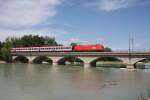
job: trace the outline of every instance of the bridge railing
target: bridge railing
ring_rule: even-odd
[[[142,50],[136,49],[138,50],[130,50],[132,51],[126,50],[115,50],[112,52],[125,53],[149,53],[150,51],[149,49],[140,49]]]

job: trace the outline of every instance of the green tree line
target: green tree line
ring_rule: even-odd
[[[53,38],[47,36],[31,35],[25,35],[21,37],[9,37],[4,41],[6,42],[0,42],[0,60],[2,60],[7,62],[11,62],[11,59],[10,48],[15,47],[23,47],[38,46],[53,46],[58,45],[55,39],[56,38],[51,37]]]

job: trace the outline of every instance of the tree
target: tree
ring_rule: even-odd
[[[6,42],[2,48],[1,50],[1,54],[2,60],[6,61],[7,62],[11,62],[11,57],[12,59],[10,51],[11,45],[11,44],[7,39]]]
[[[108,52],[112,52],[112,49],[108,47],[107,47],[103,49],[105,50],[103,51]]]
[[[1,49],[2,51],[3,44],[4,43],[0,42],[0,60],[2,60],[2,54]]]
[[[57,42],[56,42],[54,37],[50,38],[52,37],[45,36],[44,38],[44,36],[34,35],[25,35],[22,37],[18,38],[14,37],[10,37],[6,39],[8,43],[9,42],[10,42],[12,47],[24,47],[37,46],[41,46],[48,45],[46,46],[51,45],[57,45]]]
[[[47,45],[45,46],[53,45],[57,45],[57,42],[56,42],[54,37],[43,36],[35,35],[25,35],[22,37],[17,38],[19,37],[9,37],[4,41],[6,42],[2,43],[0,41],[0,51],[1,49],[0,54],[0,59],[5,60],[5,61],[10,62],[11,60],[11,56],[10,49],[13,47],[23,47],[38,46],[43,46]]]
[[[76,46],[78,44],[76,43],[71,43],[70,46]]]

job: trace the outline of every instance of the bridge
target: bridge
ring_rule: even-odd
[[[104,57],[114,57],[120,60],[125,64],[127,65],[127,68],[135,68],[136,63],[143,60],[144,59],[148,59],[146,58],[150,57],[150,52],[130,52],[132,53],[126,52],[29,52],[23,53],[20,52],[16,53],[11,53],[13,57],[13,60],[19,56],[25,56],[31,64],[33,60],[40,56],[46,56],[52,60],[53,64],[57,64],[59,60],[60,60],[66,56],[74,56],[83,61],[84,65],[84,67],[91,66],[91,62],[92,63],[98,59]]]

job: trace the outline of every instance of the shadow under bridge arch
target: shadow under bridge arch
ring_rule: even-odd
[[[123,68],[127,67],[124,65],[122,60],[116,57],[98,57],[97,59],[93,60],[90,64],[91,66],[96,67],[114,67],[117,68],[115,67],[119,68],[117,67],[121,68],[119,67]]]
[[[33,61],[33,63],[38,64],[46,63],[51,64],[52,64],[53,61],[48,57],[46,56],[40,56],[36,57]]]
[[[134,68],[144,69],[145,68],[150,68],[149,64],[150,66],[150,58],[143,58],[139,60],[134,63]],[[148,66],[147,67],[147,65],[148,65]]]
[[[17,63],[28,63],[29,61],[29,59],[25,56],[18,56],[14,58],[12,62]]]
[[[59,60],[58,61],[59,66],[60,65],[64,65],[68,64],[73,65],[81,65],[82,66],[84,62],[79,58],[75,56],[66,56],[64,57]]]

